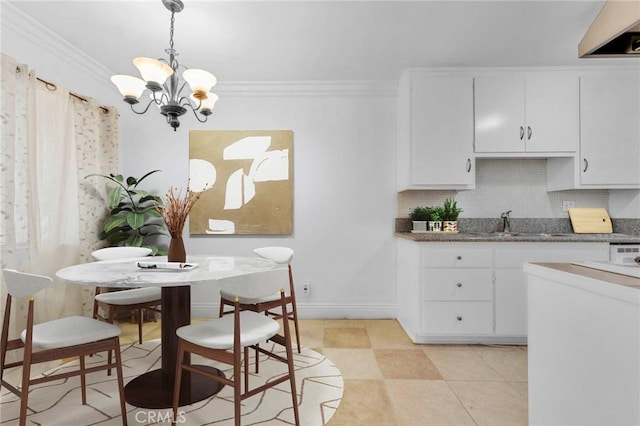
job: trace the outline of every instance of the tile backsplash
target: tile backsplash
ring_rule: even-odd
[[[546,164],[544,159],[521,159],[511,160],[477,159],[476,164],[476,189],[457,192],[453,190],[415,190],[398,193],[398,217],[407,217],[410,210],[417,206],[425,206],[441,205],[445,198],[453,197],[464,211],[460,214],[460,218],[498,218],[503,211],[512,210],[511,218],[565,218],[569,215],[562,210],[562,200],[573,201],[575,207],[609,207],[609,190],[577,190],[546,192]]]

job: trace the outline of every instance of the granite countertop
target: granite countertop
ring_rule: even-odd
[[[423,233],[401,232],[394,232],[395,236],[418,242],[598,242],[621,243],[640,243],[640,236],[614,233],[610,234],[587,234],[565,233],[519,233],[515,232],[509,235],[505,235],[500,233],[484,232],[461,232],[457,233],[445,232],[431,232]]]
[[[394,236],[420,242],[479,242],[483,241],[494,242],[594,242],[629,243],[640,243],[640,219],[612,219],[614,233],[606,234],[574,234],[569,218],[512,218],[511,223],[511,234],[507,235],[494,231],[501,230],[502,221],[498,218],[462,218],[458,220],[458,233],[445,232],[411,233],[412,223],[409,218],[396,218]]]

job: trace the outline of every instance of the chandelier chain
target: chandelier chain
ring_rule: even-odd
[[[175,12],[176,11],[172,10],[171,15],[170,34],[170,49],[173,50],[174,50],[174,43],[173,39],[174,35],[174,28],[175,16]]]

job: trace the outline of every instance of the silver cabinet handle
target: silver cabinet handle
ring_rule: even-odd
[[[457,316],[457,321],[462,321],[462,317],[461,316]]]
[[[459,288],[463,287],[462,286],[462,283],[458,283],[455,285]]]
[[[466,167],[466,171],[469,172],[470,172],[471,168],[471,161],[469,157],[467,160]]]
[[[524,127],[522,126],[520,126],[520,140],[523,140],[524,136]]]
[[[583,160],[584,167],[583,172],[586,172],[588,168],[589,164],[587,159],[585,157]]]
[[[527,139],[530,140],[532,136],[532,130],[530,126],[527,127],[528,134]]]

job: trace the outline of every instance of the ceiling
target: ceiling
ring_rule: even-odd
[[[361,1],[206,1],[184,0],[185,10],[176,15],[174,40],[180,62],[189,67],[207,69],[223,81],[373,80],[397,80],[404,68],[411,67],[572,65],[605,61],[601,59],[577,59],[577,45],[603,4],[604,0],[590,1]],[[15,6],[95,59],[114,73],[135,75],[136,71],[130,60],[137,56],[164,57],[169,38],[170,13],[159,0],[127,1],[87,1],[11,1]]]

